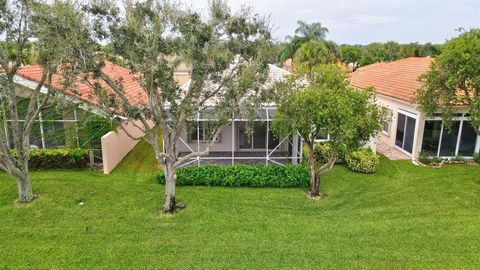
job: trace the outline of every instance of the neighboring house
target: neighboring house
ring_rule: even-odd
[[[272,164],[297,163],[301,157],[301,140],[298,135],[292,134],[280,139],[273,135],[270,129],[270,123],[275,112],[274,104],[265,104],[256,111],[252,127],[247,127],[249,122],[243,115],[230,119],[231,123],[223,131],[211,150],[210,155],[203,157],[194,158],[187,164],[204,164],[213,163],[220,164],[251,163]],[[104,135],[101,140],[102,155],[104,172],[109,174],[113,169],[138,142],[131,139],[120,129],[115,132],[110,132]],[[209,130],[208,123],[215,120],[215,116],[207,111],[193,115],[185,132],[180,138],[181,142],[178,148],[181,155],[189,152],[205,149]],[[122,78],[121,82],[130,103],[140,105],[147,102],[147,96],[130,70],[107,61],[103,71],[114,79]],[[73,89],[63,92],[73,99],[101,115],[102,111],[96,99],[92,94],[91,89],[87,84],[77,83]],[[42,72],[41,66],[24,66],[17,73],[16,82],[27,88],[33,89],[40,80]],[[267,85],[279,80],[289,73],[286,70],[270,65]],[[183,65],[174,75],[180,84],[189,85],[189,68]],[[126,118],[121,124],[135,136],[142,136],[142,132],[134,127]],[[63,89],[61,78],[55,74],[52,79],[52,89]],[[104,87],[108,88],[104,83],[100,82]],[[49,91],[45,87],[44,92]]]
[[[218,164],[232,165],[237,163],[248,164],[272,164],[299,163],[301,156],[301,137],[296,134],[290,134],[283,138],[277,138],[270,129],[270,125],[276,110],[275,104],[264,104],[255,111],[253,122],[245,116],[239,115],[229,120],[231,123],[224,128],[215,144],[212,146],[209,156],[193,158],[186,165],[195,163],[201,165],[213,163]],[[215,114],[209,113],[207,108],[206,112],[196,113],[190,122],[190,126],[186,128],[187,132],[180,137],[181,142],[178,148],[181,154],[185,154],[196,151],[201,151],[206,148],[209,131],[208,123],[215,120]],[[280,80],[290,73],[283,69],[269,64],[269,72],[267,81],[264,87],[268,87],[274,82]]]
[[[419,110],[418,105],[412,102],[417,89],[421,87],[422,83],[418,81],[418,77],[429,70],[434,58],[428,57],[412,57],[386,63],[378,63],[359,68],[351,74],[351,85],[360,89],[374,87],[379,104],[388,109],[392,116],[391,121],[385,123],[382,131],[377,140],[377,150],[392,158],[401,159],[418,159],[422,152],[430,156],[449,157],[459,156],[466,157],[472,157],[474,152],[479,152],[480,144],[480,139],[470,125],[468,111],[465,107],[459,106],[454,109],[458,112],[450,132],[443,128],[441,117],[426,118],[425,114]]]
[[[95,137],[96,144],[93,148],[99,148],[99,158],[103,164],[104,173],[110,173],[134,146],[138,141],[131,140],[121,129],[114,131],[109,131],[113,128],[105,129],[97,125],[93,125],[92,130],[96,132]],[[73,89],[62,91],[70,101],[79,104],[78,109],[74,109],[73,113],[64,114],[64,119],[60,119],[56,121],[56,130],[59,131],[70,129],[70,125],[78,126],[81,120],[79,115],[93,115],[105,119],[105,114],[92,94],[90,86],[84,83],[76,83]],[[131,74],[130,70],[114,64],[107,61],[103,70],[108,75],[115,79],[122,78],[122,83],[127,97],[132,103],[137,104],[143,102],[146,96],[135,77]],[[18,94],[28,99],[30,89],[34,89],[41,78],[42,74],[42,66],[30,65],[32,66],[22,66],[17,73],[14,79],[19,86]],[[69,143],[68,135],[63,138],[66,144],[54,145],[44,144],[39,147],[35,136],[31,136],[32,143],[36,144],[33,148],[56,148],[60,147],[77,148],[84,148],[83,144]],[[51,88],[59,90],[64,89],[61,77],[55,74],[52,78],[52,83]],[[141,136],[142,132],[134,127],[127,119],[121,124],[135,136]],[[42,119],[42,113],[38,121],[40,125],[40,133],[43,141],[44,136],[47,132],[45,125],[48,121]],[[41,92],[47,94],[48,88],[44,87]],[[105,87],[105,83],[100,83]],[[57,141],[61,142],[62,138]]]

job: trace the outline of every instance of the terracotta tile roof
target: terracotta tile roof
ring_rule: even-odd
[[[147,96],[140,85],[138,81],[129,69],[116,65],[110,62],[106,61],[103,71],[114,80],[120,79],[126,96],[131,104],[141,104],[147,101]],[[75,91],[65,91],[67,94],[81,100],[94,105],[98,105],[98,101],[94,95],[89,85],[79,82],[75,84]],[[18,70],[17,75],[29,80],[36,82],[39,82],[42,76],[43,67],[36,65],[31,65],[27,66],[23,66]],[[57,74],[52,76],[52,88],[58,90],[64,89],[61,76]],[[103,88],[112,90],[103,81],[98,80]]]
[[[434,59],[430,57],[412,57],[386,63],[378,63],[359,68],[355,72],[350,73],[351,79],[351,85],[358,88],[374,87],[375,92],[384,95],[410,102],[414,96],[416,90],[422,86],[422,83],[417,80],[419,76],[429,70],[430,66]]]
[[[130,70],[114,64],[110,62],[105,62],[104,72],[114,80],[121,79],[122,85],[130,104],[138,105],[147,104],[148,98],[135,76]],[[68,95],[72,96],[87,103],[100,107],[98,99],[95,96],[89,85],[79,82],[75,84],[75,91],[64,90],[63,82],[61,75],[55,74],[52,78],[52,88],[58,90],[64,91]],[[33,65],[28,66],[23,66],[18,70],[17,75],[24,78],[38,83],[41,79],[43,70],[41,66]],[[265,85],[270,85],[274,82],[279,80],[287,74],[291,74],[286,70],[269,64],[269,70],[268,79]],[[98,80],[104,89],[110,89],[103,80]],[[187,89],[190,82],[186,82],[182,87],[183,89]]]

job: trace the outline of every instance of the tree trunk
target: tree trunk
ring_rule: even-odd
[[[27,203],[32,201],[38,197],[37,195],[33,194],[33,193],[30,180],[29,175],[28,173],[22,173],[22,174],[15,177],[16,179],[18,189],[19,197],[19,201],[22,203]]]
[[[176,174],[176,168],[174,168],[170,166],[168,166],[165,172],[166,181],[165,184],[165,202],[163,210],[163,213],[174,213],[176,205],[175,204],[175,196]]]
[[[319,179],[316,174],[315,171],[315,163],[314,148],[313,144],[307,144],[307,145],[309,149],[309,164],[310,170],[311,184],[310,193],[309,193],[311,197],[315,197],[319,196]]]

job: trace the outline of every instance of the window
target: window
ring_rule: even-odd
[[[384,107],[387,111],[387,119],[384,123],[382,128],[382,132],[387,135],[389,135],[390,131],[391,118],[392,114],[392,110]]]
[[[458,153],[458,155],[465,156],[472,156],[475,151],[475,148],[477,135],[474,129],[471,125],[470,121],[463,121],[460,139]]]
[[[320,129],[320,130],[316,137],[315,138],[316,141],[325,141],[329,139],[329,135],[327,129]]]
[[[477,135],[470,123],[472,123],[467,119],[458,118],[452,123],[452,127],[448,130],[441,124],[443,124],[442,120],[425,120],[425,129],[422,144],[422,151],[431,156],[436,156],[451,157],[459,155],[470,157],[474,154],[477,139]]]
[[[198,122],[189,122],[187,127],[188,139],[189,142],[196,142],[198,141],[203,142],[208,141],[212,139],[214,134],[215,128],[214,124],[206,121],[202,121]],[[218,136],[215,141],[215,142],[219,142],[220,140],[220,136]]]
[[[399,111],[397,119],[397,128],[395,144],[402,149],[411,154],[413,150],[413,144],[415,132],[416,119],[413,116],[413,114],[410,113],[412,116],[407,116],[408,115],[400,112]]]
[[[383,133],[387,134],[388,136],[390,128],[390,123],[389,121],[385,121],[383,125],[382,132],[383,130]]]
[[[439,143],[442,129],[442,121],[436,120],[433,120],[429,121],[425,121],[425,125],[423,138],[422,145],[422,152],[423,152],[430,156],[436,156],[438,152]]]
[[[247,122],[238,122],[238,143],[239,149],[244,150],[265,149],[267,145],[266,146],[267,134],[267,126],[265,122],[254,122],[252,127],[250,127],[250,130],[247,130]],[[279,139],[270,130],[268,136],[268,149],[274,149],[280,143]]]
[[[452,126],[450,130],[448,130],[444,128],[441,141],[440,152],[440,156],[455,156],[457,141],[459,132],[460,122],[461,121],[454,121]]]

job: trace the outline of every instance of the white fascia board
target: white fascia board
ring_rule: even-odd
[[[60,93],[65,99],[73,103],[79,104],[79,108],[83,110],[88,111],[97,115],[105,117],[108,117],[108,114],[99,108],[90,104],[86,102],[65,94],[66,93]],[[34,90],[35,90],[38,84],[37,82],[27,79],[17,75],[15,75],[14,78],[14,83],[21,85],[29,89]],[[44,94],[48,94],[49,90],[46,86],[42,86],[40,93]]]
[[[14,75],[14,83],[24,86],[30,89],[35,90],[38,84],[37,82],[27,79],[17,75]],[[47,94],[49,89],[43,86],[42,87],[39,93],[46,94]]]

